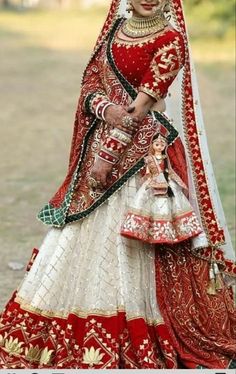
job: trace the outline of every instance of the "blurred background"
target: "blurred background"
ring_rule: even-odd
[[[48,228],[39,223],[34,216],[52,196],[64,178],[66,171],[75,111],[80,90],[80,82],[82,73],[105,17],[109,1],[103,0],[0,0],[0,143],[0,162],[1,174],[0,195],[0,310],[24,276],[23,267],[30,258],[33,247],[39,247]],[[210,151],[221,196],[231,234],[234,241],[235,223],[235,135],[234,131],[235,80],[234,63],[235,59],[234,36],[235,0],[185,0],[186,16],[190,34],[193,53],[196,62],[199,85]]]

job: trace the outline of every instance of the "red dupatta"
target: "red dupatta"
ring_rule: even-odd
[[[184,185],[188,184],[186,169],[187,171],[184,148],[177,131],[170,122],[163,114],[156,112],[153,114],[149,113],[142,122],[137,133],[134,138],[132,143],[120,160],[113,169],[109,187],[104,191],[95,193],[89,186],[90,171],[95,160],[96,152],[99,146],[99,139],[106,136],[107,126],[104,122],[98,120],[92,115],[87,115],[84,110],[84,98],[87,95],[86,84],[82,85],[82,91],[77,110],[71,149],[69,169],[66,179],[55,195],[39,214],[39,218],[46,224],[51,224],[55,226],[62,226],[69,222],[77,221],[87,216],[102,204],[114,193],[125,184],[124,183],[144,166],[144,157],[147,155],[153,136],[158,132],[164,133],[169,144],[168,149],[172,165],[176,172],[182,180]],[[105,84],[110,89],[106,93],[109,99],[117,104],[127,106],[131,101],[135,99],[137,92],[122,75],[119,71],[113,58],[111,45],[117,29],[122,21],[118,19],[113,26],[104,44],[97,49],[86,70],[89,76],[92,72],[97,59],[101,60],[101,64],[100,69],[103,69]],[[93,83],[93,74],[87,83],[90,90]]]
[[[201,248],[194,249],[196,255],[209,261],[215,260],[224,272],[236,276],[236,267],[232,259],[230,243],[227,248],[226,236],[227,230],[220,221],[216,209],[217,202],[214,201],[207,168],[204,159],[204,151],[201,144],[201,135],[199,129],[199,121],[197,114],[195,95],[193,90],[192,69],[189,48],[186,48],[186,55],[182,81],[182,123],[184,135],[184,146],[188,156],[188,161],[191,166],[191,176],[187,175],[185,167],[185,157],[182,143],[175,129],[167,118],[162,113],[156,113],[156,124],[150,115],[144,120],[141,133],[147,123],[152,135],[159,127],[169,132],[171,144],[168,148],[168,153],[172,163],[172,167],[187,185],[190,176],[194,187],[194,193],[197,197],[197,203],[202,224],[207,237],[208,244]],[[80,97],[75,119],[68,173],[62,185],[50,201],[40,212],[38,216],[43,223],[60,227],[68,223],[84,218],[102,204],[115,192],[133,175],[143,167],[143,157],[147,154],[145,145],[141,150],[136,138],[131,153],[133,159],[128,162],[128,158],[123,160],[114,171],[110,186],[104,193],[94,196],[88,196],[88,187],[81,185],[80,171],[86,169],[85,165],[88,161],[88,151],[97,128],[101,125],[93,116],[85,113],[82,108],[82,98]],[[112,39],[112,35],[119,23],[116,18],[120,15],[120,7],[124,2],[117,0],[112,0],[108,15],[98,39],[92,56],[88,65],[85,70],[84,76],[95,60],[100,50]],[[188,40],[182,4],[181,0],[171,0],[172,14],[176,26],[184,38],[187,46]],[[112,73],[115,80],[125,94],[126,101],[120,103],[125,104],[135,97],[136,93],[117,71],[114,61],[108,58],[108,67]],[[79,191],[84,195],[84,205],[79,207],[77,203]],[[146,135],[146,147],[150,142],[151,136]],[[90,153],[90,162],[94,156]],[[82,91],[84,84],[84,77],[82,83]],[[109,45],[107,49],[109,55]]]

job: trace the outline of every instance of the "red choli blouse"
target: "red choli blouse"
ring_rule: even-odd
[[[134,88],[145,93],[158,100],[166,97],[169,87],[184,64],[185,58],[185,52],[184,41],[181,34],[173,28],[169,27],[149,38],[132,41],[125,41],[118,38],[118,29],[112,45],[112,52],[115,64],[120,72]],[[98,116],[96,109],[102,101],[107,99],[102,77],[103,71],[102,49],[98,54],[86,71],[84,78],[81,94],[82,104],[85,110]]]
[[[146,41],[137,42],[121,41],[117,35],[112,47],[113,57],[119,70],[128,81],[136,88],[140,91],[144,92],[153,97],[157,100],[166,96],[170,86],[177,74],[184,64],[185,54],[184,42],[181,34],[174,29],[168,28],[150,39]]]

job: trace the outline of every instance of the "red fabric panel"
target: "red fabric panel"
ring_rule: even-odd
[[[181,358],[181,362],[190,367],[187,361],[198,363],[211,369],[228,367],[229,359],[236,358],[236,315],[231,296],[230,290],[225,287],[214,295],[207,295],[207,287],[209,283],[209,266],[208,262],[197,258],[191,254],[188,243],[171,246],[164,245],[156,251],[156,273],[157,293],[158,303],[173,343]]]

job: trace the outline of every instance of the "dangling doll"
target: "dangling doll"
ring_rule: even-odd
[[[159,133],[153,137],[148,156],[145,159],[146,167],[142,185],[135,195],[132,206],[130,206],[121,227],[121,234],[127,237],[137,239],[150,243],[165,243],[174,244],[199,235],[202,231],[200,224],[186,195],[187,188],[181,179],[174,171],[171,166],[167,153],[167,139]]]

